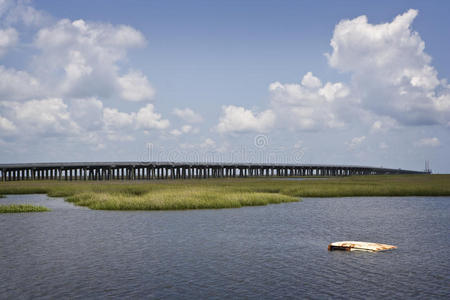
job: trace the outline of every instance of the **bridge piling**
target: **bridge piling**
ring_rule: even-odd
[[[394,174],[429,174],[425,172],[395,169],[360,166],[314,165],[265,164],[213,163],[189,163],[155,162],[142,163],[136,162],[115,162],[113,163],[47,163],[25,164],[0,164],[0,181],[39,180],[63,180],[67,181],[80,180],[145,180],[168,179],[187,179],[191,178],[204,179],[208,178],[265,177],[273,176],[277,177],[290,176],[336,176]]]

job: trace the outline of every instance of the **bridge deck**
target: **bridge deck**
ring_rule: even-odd
[[[0,181],[31,180],[41,180],[45,179],[56,180],[135,180],[204,178],[241,177],[272,176],[335,176],[393,174],[426,174],[426,172],[378,167],[351,165],[298,164],[243,163],[224,163],[218,162],[202,163],[180,162],[63,162],[59,163],[34,163],[0,164]]]

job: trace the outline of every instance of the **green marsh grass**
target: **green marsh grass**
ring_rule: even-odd
[[[54,197],[62,197],[75,204],[93,209],[112,210],[165,210],[225,208],[260,205],[299,201],[301,197],[345,197],[368,196],[450,196],[450,175],[374,175],[366,176],[334,177],[323,180],[275,180],[271,178],[243,178],[211,179],[171,180],[139,181],[75,181],[71,182],[61,181],[32,181],[4,182],[0,183],[0,194],[23,194],[44,193]]]
[[[78,205],[86,206],[92,209],[111,210],[170,210],[201,209],[236,208],[244,206],[252,206],[299,201],[298,197],[293,197],[279,194],[261,193],[252,192],[246,193],[241,193],[237,192],[231,193],[226,193],[218,191],[188,190],[179,190],[177,191],[157,191],[137,196],[133,195],[125,194],[94,193],[90,192],[78,194],[67,198],[67,201],[72,202]]]
[[[0,213],[17,213],[38,212],[47,212],[51,210],[47,208],[42,206],[37,206],[26,204],[12,204],[8,205],[0,205]]]

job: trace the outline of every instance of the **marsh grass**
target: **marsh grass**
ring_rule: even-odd
[[[112,210],[166,210],[216,208],[227,208],[258,205],[263,205],[287,202],[300,201],[300,197],[345,197],[368,196],[450,196],[450,175],[392,175],[378,176],[357,176],[329,178],[325,180],[275,180],[268,178],[220,179],[165,180],[147,181],[118,181],[84,182],[36,181],[6,182],[0,183],[0,194],[21,194],[44,193],[54,197],[63,197],[70,202],[93,209]]]
[[[26,204],[12,204],[8,205],[0,205],[0,213],[17,213],[38,212],[47,212],[52,210],[42,206],[37,206]]]
[[[118,194],[88,192],[75,195],[67,198],[67,200],[81,206],[86,206],[92,209],[111,210],[168,210],[201,209],[234,208],[245,206],[251,206],[273,204],[278,203],[299,201],[298,197],[293,197],[279,194],[259,193],[241,193],[237,192],[231,193],[227,193],[216,191],[188,190],[168,191],[166,190],[147,193],[142,195]]]

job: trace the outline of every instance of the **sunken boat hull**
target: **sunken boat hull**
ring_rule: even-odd
[[[331,251],[339,250],[344,251],[358,251],[375,252],[391,250],[395,249],[398,247],[392,245],[377,243],[368,242],[354,241],[342,241],[338,242],[334,242],[328,245],[328,250]]]

